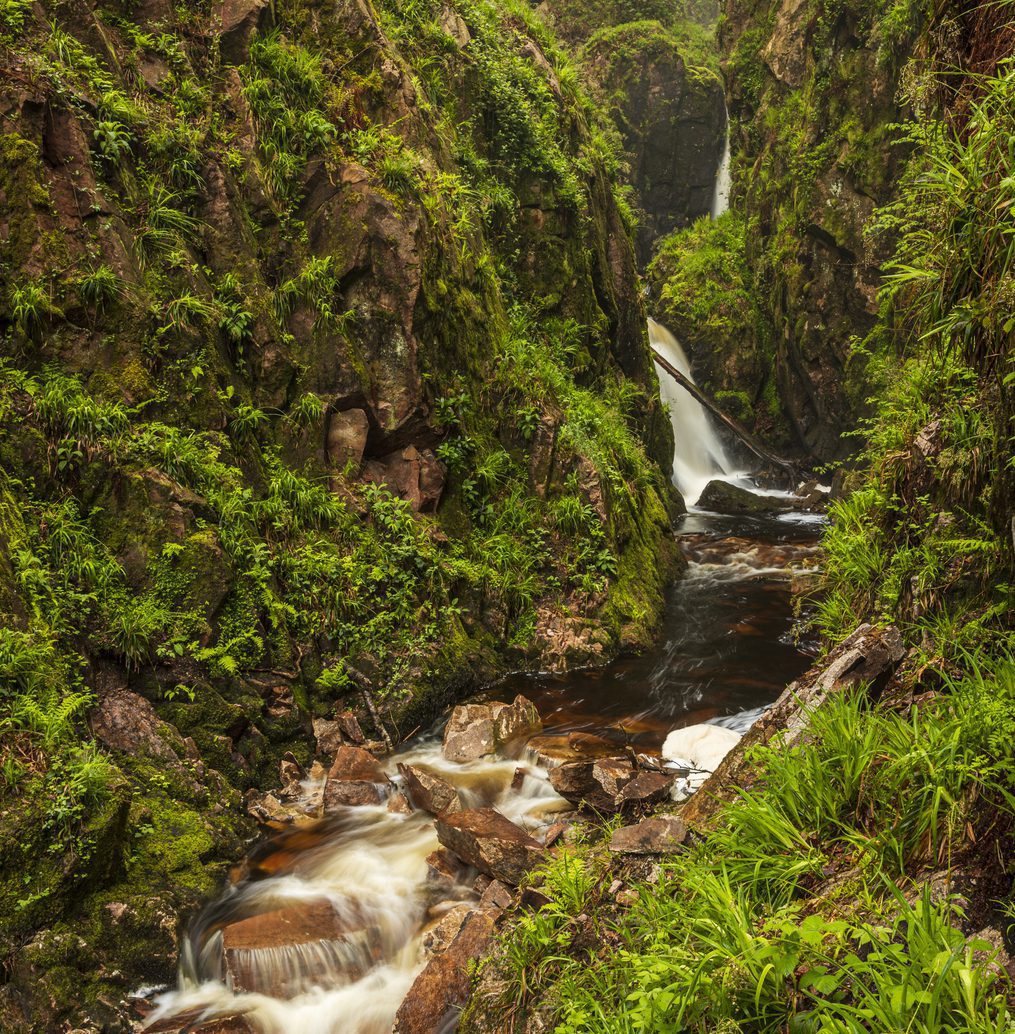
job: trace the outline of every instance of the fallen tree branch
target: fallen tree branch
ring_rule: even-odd
[[[655,362],[695,399],[719,420],[756,455],[767,463],[786,471],[794,481],[798,473],[798,466],[794,462],[778,456],[766,448],[760,441],[738,422],[727,414],[684,375],[654,349],[651,350]]]

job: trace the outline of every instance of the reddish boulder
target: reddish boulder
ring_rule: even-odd
[[[398,1010],[392,1034],[432,1034],[436,1031],[451,1029],[458,1012],[466,1001],[470,987],[470,962],[482,956],[488,948],[493,937],[498,912],[491,910],[476,910],[466,916],[451,944],[441,953],[433,957],[416,979]]]
[[[525,874],[545,858],[544,848],[520,827],[492,808],[483,808],[439,815],[435,823],[439,841],[461,859],[492,878],[516,886]]]
[[[462,804],[456,789],[445,780],[424,768],[399,764],[398,769],[405,782],[405,792],[414,807],[436,815],[446,811],[453,812],[462,810]]]
[[[507,744],[538,732],[543,726],[535,705],[519,694],[511,704],[500,702],[461,705],[455,708],[445,729],[443,745],[444,756],[449,760],[462,763],[488,756]]]
[[[386,776],[379,762],[367,751],[356,746],[344,745],[337,752],[334,763],[329,771],[324,792],[324,804],[326,813],[340,806],[351,806],[383,803],[385,794]]]

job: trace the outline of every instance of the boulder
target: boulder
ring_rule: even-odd
[[[511,742],[536,733],[543,727],[535,705],[519,694],[511,704],[500,702],[461,705],[455,708],[445,729],[443,748],[444,756],[449,760],[461,763],[475,760],[490,755]]]
[[[588,807],[605,814],[611,814],[629,807],[656,802],[665,798],[676,777],[676,773],[639,770],[629,758],[614,757],[567,762],[549,770],[549,780],[556,792],[573,804]]]
[[[493,936],[498,912],[494,910],[475,910],[464,918],[453,940],[443,952],[432,957],[414,982],[398,1010],[391,1034],[432,1034],[436,1031],[452,1030],[458,1013],[468,997],[471,981],[470,962],[486,953]]]
[[[326,719],[317,718],[313,719],[313,733],[316,740],[316,749],[318,754],[335,755],[344,743],[344,739],[341,724],[337,721],[330,721]]]
[[[747,489],[719,480],[713,480],[708,483],[698,499],[697,506],[702,509],[720,513],[734,515],[775,513],[784,511],[791,508],[785,499],[758,494]]]
[[[676,778],[676,772],[640,771],[636,776],[622,787],[616,797],[617,808],[621,811],[659,803],[668,797]]]
[[[220,52],[223,60],[229,64],[239,65],[246,61],[250,45],[256,33],[270,24],[272,8],[269,0],[219,0],[216,12],[221,29],[220,40]]]
[[[405,782],[405,793],[414,807],[436,815],[446,811],[453,812],[462,810],[462,803],[456,790],[450,783],[433,773],[421,767],[405,765],[400,763],[397,767]]]
[[[662,755],[666,760],[678,762],[687,761],[697,770],[711,772],[715,770],[726,756],[741,740],[741,734],[717,725],[703,723],[675,730],[668,734],[662,748]]]
[[[325,813],[339,807],[378,804],[384,801],[387,778],[379,762],[367,750],[349,745],[344,745],[339,748],[332,766],[328,773],[324,791],[324,801]]]
[[[516,886],[525,874],[545,858],[544,848],[520,827],[492,808],[482,808],[442,814],[436,818],[437,840],[461,859],[492,878]]]
[[[681,819],[671,816],[653,816],[635,824],[622,827],[614,831],[608,848],[613,852],[627,854],[659,854],[675,850],[686,841],[687,831]]]

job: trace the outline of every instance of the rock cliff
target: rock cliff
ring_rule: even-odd
[[[382,741],[427,721],[460,691],[507,665],[568,666],[647,640],[674,564],[669,517],[679,506],[665,478],[672,446],[648,352],[634,253],[601,120],[555,40],[521,3],[395,3],[235,0],[198,4],[10,0],[0,7],[0,442],[4,472],[0,481],[0,676],[3,722],[2,944],[9,976],[0,992],[3,1029],[89,1025],[125,1030],[129,987],[171,978],[179,915],[213,887],[251,829],[238,795],[275,778],[287,750],[306,763],[317,750],[311,728],[352,703]]]

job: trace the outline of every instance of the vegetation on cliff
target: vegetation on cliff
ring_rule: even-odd
[[[562,50],[524,4],[329,5],[298,1],[218,4],[0,3],[1,208],[0,535],[0,684],[4,982],[0,1025],[119,1022],[128,986],[171,978],[178,915],[212,888],[251,830],[238,791],[275,780],[281,754],[313,755],[312,720],[370,695],[394,736],[430,719],[457,691],[509,665],[568,665],[648,640],[675,557],[668,531],[677,502],[665,478],[672,446],[648,354],[631,241],[619,204],[618,159],[606,127]]]
[[[870,406],[859,434],[863,450],[831,510],[821,591],[811,600],[813,619],[831,645],[865,622],[897,625],[909,651],[891,680],[833,697],[807,716],[806,734],[788,732],[738,759],[732,800],[695,802],[693,844],[654,870],[611,859],[598,835],[559,857],[544,876],[550,907],[518,918],[481,979],[466,1029],[485,1030],[481,1016],[493,1000],[514,1017],[514,1029],[573,1031],[1011,1031],[1011,851],[1015,807],[1015,672],[1012,659],[1013,325],[1011,314],[1013,81],[1011,6],[993,6],[941,16],[903,72],[913,119],[894,129],[896,152],[909,154],[892,193],[853,228],[886,256],[870,317],[841,324]],[[707,334],[750,326],[770,302],[745,268],[741,216],[671,237],[655,262],[665,305]],[[832,76],[856,76],[835,103],[868,86],[859,69],[890,66],[900,55],[887,41],[916,32],[924,15],[907,5],[870,17],[871,46]],[[779,27],[759,13],[744,23],[728,69],[734,91],[756,91],[779,55]],[[749,187],[748,216],[796,207],[825,173],[817,163],[818,180],[779,184],[769,170]],[[787,218],[769,226],[788,263],[816,235],[805,222]],[[762,110],[740,130],[746,138],[776,126],[815,139],[821,122],[810,111],[796,123],[770,122]],[[779,293],[785,319],[807,319],[814,297]],[[753,79],[744,73],[746,39],[769,64]],[[803,270],[767,266],[769,276],[787,285]],[[623,902],[608,888],[618,875],[634,887]],[[829,154],[842,169],[842,138],[832,135]],[[863,146],[888,146],[875,134]]]

